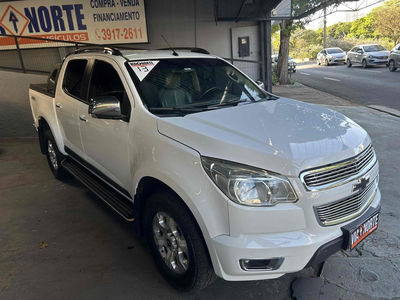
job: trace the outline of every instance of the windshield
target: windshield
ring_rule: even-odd
[[[327,49],[327,53],[329,54],[333,54],[342,53],[344,52],[340,49]]]
[[[365,52],[370,52],[383,51],[387,50],[387,49],[380,45],[368,45],[370,46],[365,46],[363,47]]]
[[[192,112],[198,112],[200,108],[213,108],[230,106],[226,104],[237,105],[241,105],[267,99],[272,99],[272,97],[243,75],[237,70],[223,60],[210,58],[188,58],[182,59],[178,58],[176,59],[165,59],[145,61],[136,61],[128,62],[135,74],[134,79],[144,102],[150,111],[155,111],[165,113],[169,111],[175,113],[178,111],[188,113],[192,108]]]

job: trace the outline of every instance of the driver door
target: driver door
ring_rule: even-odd
[[[84,150],[86,155],[86,160],[93,172],[107,181],[112,185],[125,194],[128,191],[119,189],[119,187],[126,188],[131,184],[130,168],[128,152],[129,126],[129,120],[133,99],[129,99],[127,84],[119,67],[113,60],[104,58],[104,59],[96,59],[93,64],[88,94],[89,94],[88,100],[98,97],[105,96],[115,96],[120,102],[122,114],[125,116],[124,120],[100,119],[88,113],[89,105],[87,102],[80,104],[79,115],[81,122],[80,128]]]

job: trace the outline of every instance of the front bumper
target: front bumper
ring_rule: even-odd
[[[367,210],[362,215],[345,223],[336,226],[321,228],[319,230],[307,231],[306,229],[277,232],[270,234],[244,234],[237,237],[225,235],[219,236],[212,239],[205,237],[216,274],[226,280],[233,281],[271,279],[280,277],[286,273],[296,272],[301,270],[308,265],[321,262],[320,260],[327,257],[340,249],[343,242],[343,235],[341,227],[363,217]],[[284,258],[282,265],[276,270],[256,270],[246,271],[241,268],[239,261],[242,259],[271,259],[273,258]],[[374,199],[369,207],[379,208],[381,199],[381,195],[378,189]],[[322,256],[318,254],[319,249],[323,249],[326,244],[330,246],[328,251],[324,250]],[[291,219],[287,219],[289,224]],[[293,227],[291,224],[288,228]]]
[[[368,65],[387,65],[388,63],[388,59],[368,59]]]
[[[344,63],[345,61],[345,57],[341,58],[339,58],[329,59],[329,62],[333,64],[334,63]]]

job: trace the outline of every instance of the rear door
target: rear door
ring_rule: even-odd
[[[72,150],[80,156],[84,157],[83,145],[81,139],[79,126],[80,126],[78,111],[79,113],[79,104],[84,100],[87,89],[85,82],[85,74],[87,71],[88,59],[72,59],[68,61],[63,73],[65,75],[60,79],[61,84],[58,85],[55,100],[56,112],[62,135],[64,139],[64,145]]]
[[[95,173],[107,181],[122,193],[127,194],[126,190],[119,188],[129,186],[131,182],[129,157],[128,152],[129,130],[129,119],[134,102],[126,80],[118,64],[111,59],[105,58],[100,58],[93,61],[93,67],[91,71],[88,95],[88,100],[102,96],[114,96],[120,101],[122,114],[127,117],[126,120],[99,119],[88,113],[89,106],[89,102],[81,102],[79,109],[81,135],[86,156],[86,161]]]

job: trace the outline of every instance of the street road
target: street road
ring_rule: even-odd
[[[346,65],[320,66],[314,64],[298,65],[296,73],[292,74],[292,78],[303,84],[334,95],[358,104],[365,105],[381,105],[400,110],[400,69],[395,72],[390,72],[386,66],[378,66],[365,69],[359,66],[353,66],[349,69]]]

